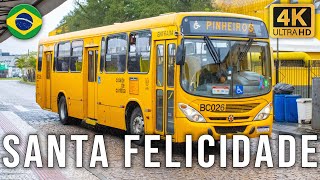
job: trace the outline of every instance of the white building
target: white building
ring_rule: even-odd
[[[15,64],[16,58],[19,56],[14,55],[10,55],[10,53],[4,52],[3,53],[1,49],[0,50],[0,64],[5,64],[9,67],[8,68],[7,78],[16,77],[21,77],[22,73],[21,75],[21,70],[15,66]]]

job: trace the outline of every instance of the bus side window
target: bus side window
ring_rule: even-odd
[[[83,47],[83,42],[82,40],[80,41],[73,41],[72,44],[72,49],[71,53],[72,53],[70,60],[70,71],[73,72],[80,72],[82,71],[82,67]]]
[[[164,56],[164,45],[160,44],[161,45],[157,45],[157,63],[156,61],[157,67],[157,74],[156,78],[157,82],[157,86],[163,86],[163,72]]]
[[[139,35],[131,33],[129,39],[129,46],[128,63],[128,72],[140,72],[140,66],[137,55],[136,48],[136,37]]]
[[[104,36],[101,41],[101,50],[100,55],[101,53],[100,60],[100,72],[102,73],[104,71],[106,56],[106,41]]]
[[[151,33],[149,32],[144,31],[144,32],[131,33],[130,36],[130,40],[128,64],[128,72],[148,72],[150,67],[150,41]]]
[[[128,47],[127,39],[127,35],[125,34],[121,34],[119,35],[112,36],[108,38],[107,39],[107,49],[105,65],[106,72],[125,72],[126,67],[126,63],[127,45]]]
[[[54,49],[54,57],[53,62],[54,60],[53,67],[53,71],[56,71],[57,63],[58,48],[58,44],[59,43],[55,44]]]
[[[168,73],[167,71],[167,85],[171,87],[175,86],[174,85],[174,71],[175,59],[176,49],[176,45],[174,44],[169,44],[168,47],[168,60],[167,67],[168,65],[167,69]]]
[[[58,46],[57,58],[55,59],[56,61],[56,71],[61,72],[67,72],[69,71],[69,67],[70,51],[70,42],[65,42],[63,43],[59,43]]]
[[[38,59],[38,72],[41,72],[42,70],[42,64],[43,50],[43,46],[41,46],[43,45],[39,46]]]

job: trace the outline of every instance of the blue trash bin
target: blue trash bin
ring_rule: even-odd
[[[274,94],[274,117],[276,122],[284,122],[285,120],[285,96],[287,95],[283,94]]]
[[[285,121],[288,122],[294,123],[298,123],[298,117],[297,104],[296,100],[299,98],[301,98],[301,95],[286,95],[285,98]]]

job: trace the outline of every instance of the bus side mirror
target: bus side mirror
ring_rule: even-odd
[[[179,45],[177,49],[176,58],[176,65],[183,65],[184,63],[184,46],[183,45]]]

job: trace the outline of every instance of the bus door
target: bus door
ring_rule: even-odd
[[[39,52],[38,56],[36,74],[36,102],[39,104],[41,108],[45,108],[45,93],[46,89],[45,78],[45,63],[43,63],[43,56],[45,56],[45,54],[43,52],[43,46],[40,46],[38,52]],[[23,76],[25,75],[23,74],[22,74]]]
[[[47,109],[51,109],[51,80],[52,62],[52,57],[53,53],[51,52],[45,52],[45,60],[44,58],[45,66],[45,98],[45,108]]]
[[[174,92],[174,78],[175,62],[176,44],[176,40],[167,40],[165,41],[157,41],[156,44],[156,103],[156,133],[163,135],[170,134],[174,134]]]
[[[98,52],[98,48],[89,48],[87,52],[88,61],[88,94],[87,92],[88,98],[88,117],[92,119],[96,119],[96,114],[97,96],[97,70]]]

